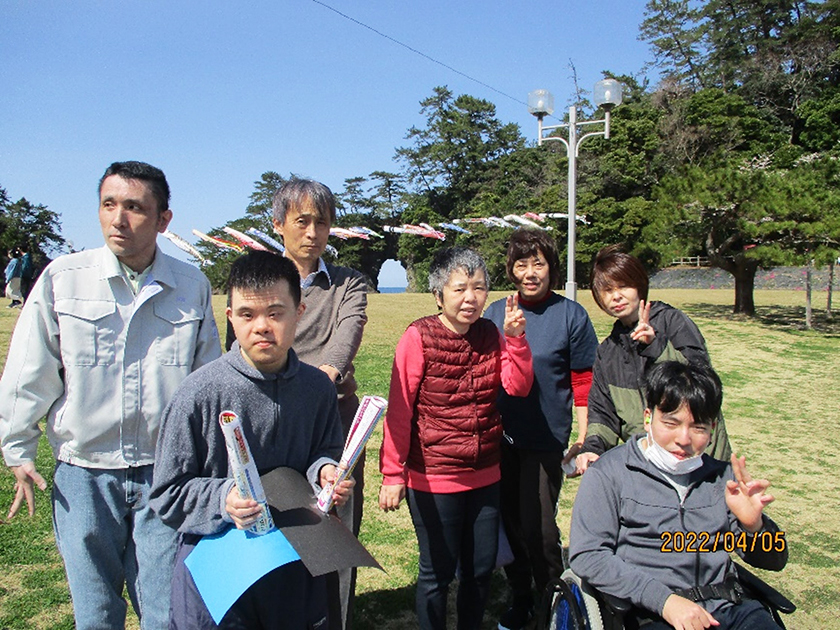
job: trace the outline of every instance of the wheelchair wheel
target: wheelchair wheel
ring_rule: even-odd
[[[562,574],[561,579],[568,585],[569,589],[579,603],[580,609],[583,613],[585,627],[588,630],[604,630],[604,625],[599,602],[592,588],[587,584],[583,583],[579,576],[569,569]]]
[[[537,629],[542,630],[590,630],[584,616],[582,606],[568,584],[563,579],[558,579],[549,584],[544,594]]]

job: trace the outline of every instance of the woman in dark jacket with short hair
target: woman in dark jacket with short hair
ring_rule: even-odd
[[[663,302],[648,302],[649,278],[641,262],[635,257],[623,252],[617,245],[603,248],[596,256],[591,279],[591,291],[596,302],[603,311],[617,319],[610,334],[599,346],[593,370],[593,381],[589,396],[588,428],[581,455],[577,456],[578,469],[583,470],[607,450],[642,430],[643,394],[646,373],[654,364],[669,360],[712,366],[704,339],[695,323],[681,311]],[[731,451],[722,413],[716,424],[707,453],[717,459],[728,460]]]

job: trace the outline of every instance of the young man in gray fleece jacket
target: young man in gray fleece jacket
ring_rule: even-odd
[[[784,534],[762,511],[774,498],[767,492],[769,481],[752,479],[746,469],[745,458],[731,457],[731,465],[705,455],[722,401],[721,381],[710,367],[665,361],[653,367],[647,375],[645,421],[646,434],[638,435],[603,455],[584,474],[573,508],[569,551],[571,568],[599,591],[628,600],[635,606],[627,621],[650,621],[645,630],[672,628],[767,629],[778,627],[758,601],[741,598],[733,586],[734,570],[728,552],[735,550],[746,562],[763,569],[782,570],[788,558]]]
[[[173,582],[170,628],[203,630],[214,628],[295,629],[326,628],[327,609],[325,580],[312,578],[299,560],[274,570],[246,590],[216,627],[183,562],[201,536],[216,534],[233,525],[241,529],[250,528],[261,514],[257,502],[240,497],[232,478],[218,415],[225,410],[233,411],[242,419],[244,433],[261,474],[283,465],[304,474],[316,489],[334,479],[336,460],[340,455],[343,443],[335,388],[328,376],[316,368],[300,362],[291,348],[299,318],[305,307],[301,302],[299,276],[293,262],[267,252],[253,252],[235,261],[230,272],[227,314],[238,339],[229,353],[186,378],[165,412],[160,433],[151,502],[163,521],[181,532]],[[336,490],[336,504],[343,504],[352,493],[353,480],[342,483]]]
[[[306,309],[297,328],[294,343],[295,350],[301,360],[317,367],[328,375],[335,385],[344,433],[346,439],[359,404],[353,361],[359,349],[366,320],[367,284],[361,273],[350,268],[326,263],[322,257],[326,249],[331,227],[336,222],[336,199],[328,187],[314,180],[292,177],[279,188],[273,197],[273,223],[275,232],[282,237],[285,257],[294,263],[300,273],[302,296]],[[337,516],[358,537],[362,516],[364,485],[365,453],[363,449],[352,476],[356,481],[353,498],[337,510]],[[340,570],[332,595],[340,603],[344,630],[351,630],[356,574],[356,568]],[[229,351],[234,338],[232,327],[228,325],[226,346]]]

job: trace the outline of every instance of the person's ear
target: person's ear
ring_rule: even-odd
[[[644,412],[644,425],[649,426],[652,420],[652,413],[650,409],[645,407]]]
[[[167,228],[172,219],[173,215],[171,209],[167,209],[167,210],[160,212],[158,216],[158,232],[161,233],[165,232]]]

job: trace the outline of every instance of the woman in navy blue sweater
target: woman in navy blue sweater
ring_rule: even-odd
[[[574,403],[578,440],[586,434],[588,396],[598,341],[588,314],[581,305],[552,291],[560,278],[560,264],[554,239],[544,230],[522,229],[511,235],[507,256],[507,275],[517,288],[519,304],[527,322],[526,337],[532,350],[535,382],[527,396],[521,397],[502,393],[498,402],[504,430],[501,452],[501,515],[514,557],[506,572],[512,593],[512,607],[500,618],[499,629],[510,630],[525,627],[533,615],[532,581],[539,595],[550,580],[559,577],[563,570],[560,535],[555,518],[563,473],[561,468],[571,435]],[[490,305],[484,315],[501,328],[504,320],[504,299]],[[572,460],[581,445],[575,442],[565,460]]]

